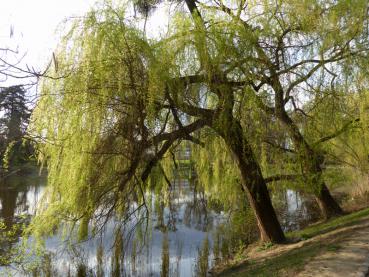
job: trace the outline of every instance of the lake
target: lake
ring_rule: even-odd
[[[148,194],[151,213],[146,213],[145,208],[135,212],[129,221],[122,225],[120,221],[113,219],[109,220],[100,235],[92,236],[82,243],[73,243],[67,242],[60,232],[46,239],[45,244],[49,254],[45,256],[42,266],[34,275],[69,276],[203,276],[209,270],[216,260],[229,255],[223,233],[226,227],[230,224],[229,215],[223,212],[221,208],[210,206],[205,192],[198,191],[188,180],[176,180],[170,192],[170,203],[164,203],[156,194]],[[0,216],[8,229],[21,222],[27,223],[33,215],[45,189],[47,178],[45,174],[40,176],[36,170],[25,173],[11,176],[0,185]],[[290,190],[281,190],[272,194],[272,198],[282,225],[285,231],[297,230],[316,219],[317,213],[310,213],[314,206],[310,199],[297,192]],[[4,253],[18,244],[21,238],[17,238],[11,241],[3,243],[2,249]],[[24,276],[25,272],[3,265],[2,272],[10,271],[12,275]]]

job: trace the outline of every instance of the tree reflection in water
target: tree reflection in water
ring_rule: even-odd
[[[231,233],[227,227],[243,231],[242,236],[247,237],[246,229],[236,228],[231,218],[222,213],[222,207],[208,199],[203,189],[190,179],[178,178],[171,185],[165,195],[153,194],[147,196],[148,206],[151,211],[148,219],[146,212],[136,213],[133,221],[122,226],[119,217],[108,222],[102,234],[79,244],[71,243],[63,243],[60,233],[46,240],[46,247],[50,253],[42,259],[41,267],[32,270],[34,276],[126,276],[204,276],[213,262],[226,258],[231,254],[237,241],[229,237]],[[29,222],[20,215],[32,215],[35,210],[35,205],[42,192],[46,177],[36,178],[37,174],[32,174],[27,176],[18,176],[12,180],[8,180],[0,186],[0,196],[1,206],[0,215],[8,231],[21,222]],[[300,195],[284,191],[274,192],[274,202],[280,213],[281,220],[286,228],[297,228],[302,220],[309,221],[304,216],[309,208],[307,200]],[[13,240],[5,240],[1,242],[2,255],[6,256],[19,241],[20,231]],[[246,224],[245,228],[251,227]]]

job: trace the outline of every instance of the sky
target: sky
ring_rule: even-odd
[[[27,65],[36,69],[36,71],[42,71],[51,60],[53,51],[55,48],[62,32],[61,26],[61,22],[70,17],[81,16],[96,4],[97,0],[1,0],[0,19],[0,48],[18,49],[19,54],[15,55],[6,56],[6,61],[14,61],[22,57],[22,64],[23,68]],[[159,9],[158,14],[150,19],[147,25],[151,30],[148,31],[156,33],[165,27],[166,9]],[[19,80],[10,80],[5,81],[0,79],[0,86],[15,85]]]
[[[5,48],[18,49],[19,53],[18,58],[24,55],[23,63],[39,69],[43,68],[51,58],[52,52],[56,45],[58,40],[56,33],[57,28],[64,19],[71,16],[81,16],[93,6],[96,0],[2,0],[0,12],[0,48]],[[10,36],[11,32],[14,35]]]

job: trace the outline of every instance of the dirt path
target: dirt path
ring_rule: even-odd
[[[338,242],[334,248],[319,255],[310,260],[305,266],[303,271],[298,274],[297,277],[313,277],[317,276],[322,277],[363,277],[369,276],[369,226],[363,226],[358,230],[352,230],[351,234]]]

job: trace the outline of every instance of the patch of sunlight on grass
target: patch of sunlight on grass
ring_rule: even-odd
[[[334,230],[340,227],[344,227],[352,225],[356,223],[364,217],[369,216],[369,208],[368,208],[350,214],[331,219],[325,222],[320,223],[312,225],[302,230],[298,231],[291,232],[285,235],[289,238],[299,237],[305,239],[307,239],[315,236],[321,234]]]
[[[220,276],[235,277],[267,277],[274,276],[272,277],[283,276],[293,276],[295,272],[297,272],[301,270],[305,264],[306,260],[317,255],[322,249],[324,249],[322,245],[318,244],[314,244],[299,249],[295,249],[279,256],[271,258],[259,263],[254,263],[250,262],[245,265],[241,266],[237,269],[231,270],[224,275]]]
[[[313,243],[287,252],[279,256],[270,258],[259,262],[248,260],[238,266],[228,269],[219,276],[236,277],[271,277],[269,276],[278,277],[293,276],[303,268],[307,260],[317,255],[322,251],[336,251],[340,249],[340,245],[332,244],[325,245],[319,242],[313,242]],[[285,235],[289,238],[301,238],[306,239],[343,227],[347,227],[355,224],[361,221],[364,217],[369,216],[369,208],[367,208],[356,212],[328,220],[328,221],[312,225],[302,230],[291,232]]]

